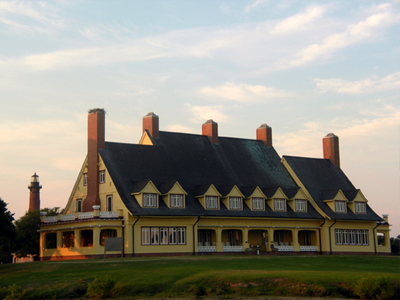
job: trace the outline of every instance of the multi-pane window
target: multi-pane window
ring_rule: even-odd
[[[307,210],[306,205],[306,200],[295,199],[295,210],[301,212],[305,212]]]
[[[173,245],[186,244],[186,227],[142,227],[141,231],[142,235],[141,239],[142,241],[142,245]]]
[[[82,212],[82,199],[77,199],[76,202],[76,212]]]
[[[74,231],[64,231],[66,232],[62,232],[62,247],[65,248],[70,248],[74,247],[74,243],[75,237]]]
[[[99,241],[101,246],[104,246],[105,244],[105,238],[110,237],[117,237],[117,230],[113,229],[102,229],[100,233],[100,241]]]
[[[237,246],[242,245],[242,231],[240,230],[229,230],[228,233],[229,242],[230,246]]]
[[[256,197],[252,198],[252,209],[255,210],[264,210],[264,198],[263,198]]]
[[[241,209],[242,207],[241,202],[242,204],[242,198],[238,197],[229,197],[229,209]]]
[[[275,200],[274,198],[274,210],[277,211],[284,211],[286,210],[285,203],[285,199],[280,199],[276,198]]]
[[[87,186],[88,180],[88,175],[89,174],[85,173],[83,175],[83,185],[86,186]]]
[[[218,203],[219,201],[219,197],[215,196],[206,196],[206,208],[209,209],[218,209],[219,207]]]
[[[57,248],[57,233],[46,233],[45,236],[45,248],[48,249],[53,249]]]
[[[368,230],[356,230],[340,229],[336,229],[335,232],[335,243],[338,245],[369,245],[369,243]]]
[[[99,182],[101,183],[105,183],[105,170],[101,170],[100,172],[99,170]]]
[[[157,194],[149,193],[144,193],[142,197],[143,203],[143,207],[157,207]]]
[[[346,202],[344,201],[340,201],[336,200],[335,203],[335,211],[338,212],[346,212]]]
[[[106,198],[106,211],[112,211],[112,207],[113,197],[112,195],[108,195]]]
[[[366,203],[364,202],[356,202],[354,203],[355,207],[355,212],[358,213],[366,213]]]
[[[168,227],[163,227],[161,228],[160,229],[160,244],[164,244],[164,245],[168,244]]]
[[[170,197],[170,206],[172,207],[183,208],[184,206],[184,195],[182,194],[171,194]]]

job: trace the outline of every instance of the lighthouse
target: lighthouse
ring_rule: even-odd
[[[31,176],[31,181],[29,186],[28,187],[29,191],[30,189],[29,207],[29,211],[38,210],[40,210],[40,190],[42,187],[39,182],[39,177],[35,172],[34,175]]]

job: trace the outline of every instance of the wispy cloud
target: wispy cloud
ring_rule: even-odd
[[[290,93],[277,89],[273,87],[267,87],[259,85],[237,84],[230,82],[228,82],[221,86],[215,87],[203,87],[200,91],[205,95],[219,98],[223,100],[231,100],[243,103],[250,103],[265,102],[273,99],[287,97],[291,95]]]
[[[193,118],[190,120],[194,123],[203,123],[210,119],[212,119],[216,122],[229,122],[229,117],[223,112],[225,108],[221,105],[209,106],[197,106],[189,104],[186,105],[189,107],[189,111],[193,114]]]
[[[302,49],[296,54],[294,59],[289,60],[286,64],[287,67],[291,67],[300,66],[319,59],[324,58],[341,49],[351,46],[360,42],[374,38],[378,36],[379,30],[393,23],[400,22],[400,14],[393,13],[390,5],[383,5],[376,9],[380,11],[369,16],[364,20],[357,23],[348,25],[345,31],[340,33],[336,33],[326,37],[322,43],[310,45]]]
[[[65,26],[65,20],[63,19],[56,13],[54,7],[45,2],[40,2],[32,1],[28,2],[20,1],[4,1],[0,3],[0,22],[13,29],[17,31],[46,33],[50,33],[54,29],[63,29]]]
[[[329,92],[351,94],[360,94],[365,93],[378,92],[387,90],[400,89],[400,72],[396,72],[382,78],[375,77],[367,78],[356,81],[348,81],[341,79],[337,78],[329,79],[322,79],[318,78],[314,79],[314,81],[318,89],[322,92]]]
[[[309,25],[317,20],[323,16],[326,10],[326,8],[322,6],[310,6],[303,11],[290,17],[283,20],[274,25],[270,32],[273,34],[284,34],[290,32],[297,31],[301,30],[304,26]]]
[[[253,4],[247,5],[244,9],[245,12],[248,13],[255,8],[259,6],[268,1],[269,0],[256,0]]]

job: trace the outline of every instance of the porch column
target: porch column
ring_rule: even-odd
[[[40,257],[43,257],[45,242],[45,234],[44,232],[40,232]],[[47,249],[47,244],[46,247]]]
[[[275,229],[269,229],[269,233],[271,233],[271,238],[269,239],[269,243],[271,246],[271,242],[275,242],[273,243],[275,248],[276,248],[277,244],[275,240],[274,239],[274,233]],[[271,249],[270,249],[271,251],[273,250]]]
[[[216,232],[216,252],[223,252],[222,237],[222,229],[221,227],[217,227]]]
[[[62,231],[56,231],[56,236],[57,248],[62,248],[63,246],[62,235]]]
[[[76,229],[74,231],[74,247],[76,248],[80,248],[80,236],[79,238],[80,231]]]
[[[268,228],[266,229],[268,237],[268,241],[266,247],[266,251],[271,251],[269,252],[273,251],[271,249],[271,241],[273,241],[273,230],[270,228]]]
[[[300,252],[300,246],[298,240],[298,229],[296,228],[292,230],[293,249],[294,252]]]
[[[93,247],[96,255],[97,254],[104,254],[104,252],[102,251],[98,253],[98,252],[100,249],[100,228],[98,227],[94,227],[93,230]]]
[[[249,249],[248,237],[248,233],[249,229],[246,227],[244,228],[243,239],[244,237],[243,244],[243,250],[247,249],[248,247]]]

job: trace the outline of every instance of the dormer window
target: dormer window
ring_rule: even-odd
[[[252,198],[252,209],[255,210],[264,210],[264,198],[257,197],[253,197],[255,198]]]
[[[218,209],[219,207],[219,197],[217,196],[206,196],[206,208],[209,209]]]
[[[335,203],[335,211],[338,212],[345,213],[346,211],[346,201],[340,201],[336,200]]]
[[[143,207],[157,207],[157,194],[153,193],[144,193],[143,196]]]
[[[295,211],[299,212],[303,212],[307,211],[307,204],[306,200],[296,199],[295,200]]]
[[[235,209],[233,210],[237,209],[236,210],[242,209],[242,198],[238,197],[229,197],[229,209]]]
[[[184,206],[184,195],[182,194],[171,194],[170,197],[170,207],[173,208],[183,208]]]
[[[274,210],[277,211],[284,211],[286,210],[285,199],[281,199],[275,198],[274,201]]]
[[[358,213],[366,213],[366,203],[364,202],[356,202],[354,203],[355,207],[355,212]]]

